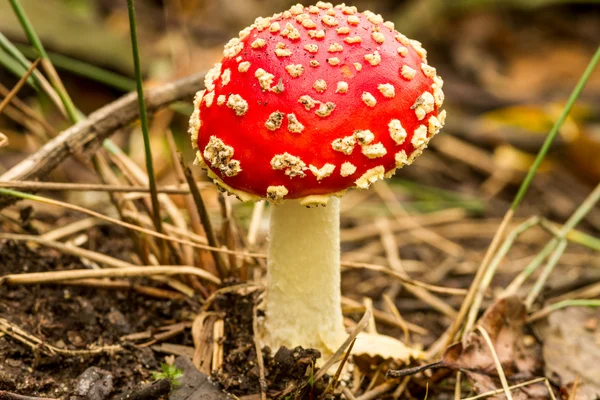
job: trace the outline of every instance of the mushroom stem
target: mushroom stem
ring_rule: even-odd
[[[291,200],[273,207],[270,225],[270,242],[268,264],[268,279],[265,324],[268,344],[274,349],[284,346],[291,348],[298,346],[318,349],[326,356],[333,353],[343,341],[345,337],[341,307],[340,271],[339,198],[331,197],[326,207],[306,208],[297,201]]]

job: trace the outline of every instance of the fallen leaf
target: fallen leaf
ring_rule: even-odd
[[[540,345],[528,335],[524,328],[526,313],[525,305],[516,297],[507,297],[499,300],[488,309],[478,323],[489,335],[508,381],[512,385],[534,379],[542,375],[542,361]],[[463,370],[478,394],[502,388],[492,354],[489,347],[479,332],[475,330],[468,335],[464,344],[457,343],[449,347],[442,356],[442,366]],[[542,383],[533,384],[512,391],[513,399],[548,399],[547,387]],[[503,394],[488,399],[505,398]]]
[[[423,359],[425,354],[422,351],[409,347],[399,340],[392,337],[375,333],[370,333],[360,332],[357,337],[351,352],[357,365],[362,369],[361,366],[378,365],[382,362],[387,361],[393,361],[399,365],[404,365],[409,364],[412,360]]]
[[[600,331],[597,327],[592,330],[586,328],[586,321],[592,317],[600,315],[597,310],[582,308],[566,308],[552,313],[546,321],[536,324],[536,329],[543,343],[543,359],[545,363],[546,375],[557,379],[563,387],[573,383],[578,375],[580,379],[576,400],[596,400],[600,395],[600,338]]]

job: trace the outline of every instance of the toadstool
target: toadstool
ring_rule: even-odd
[[[196,95],[190,129],[193,145],[198,149],[196,160],[220,188],[244,201],[266,199],[274,205],[270,221],[265,329],[265,341],[272,346],[315,348],[330,355],[345,338],[340,301],[339,199],[348,188],[367,189],[373,182],[393,175],[396,170],[412,163],[444,125],[442,80],[427,63],[426,52],[418,41],[409,39],[395,30],[394,24],[369,11],[359,13],[355,7],[319,2],[315,6],[305,7],[299,4],[269,18],[259,18],[225,46],[223,57],[206,75],[205,88]]]

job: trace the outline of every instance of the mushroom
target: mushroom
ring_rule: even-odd
[[[302,346],[319,349],[323,354],[331,354],[345,338],[340,301],[339,199],[349,187],[367,189],[373,182],[393,175],[396,170],[412,163],[444,125],[445,111],[440,111],[444,97],[442,90],[443,81],[427,63],[426,54],[420,43],[397,32],[392,23],[369,11],[359,13],[355,7],[318,2],[316,6],[295,5],[288,10],[268,18],[259,18],[225,46],[223,59],[206,74],[205,90],[198,92],[190,125],[193,145],[197,148],[197,161],[220,188],[244,201],[265,199],[273,204],[270,226],[264,338],[273,348]]]

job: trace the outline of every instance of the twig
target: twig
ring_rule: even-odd
[[[72,126],[47,143],[38,151],[19,163],[1,176],[0,181],[23,180],[29,180],[44,177],[69,156],[76,154],[82,154],[93,152],[102,141],[137,118],[139,113],[136,93],[131,93],[90,114],[87,119]],[[190,98],[203,84],[204,73],[200,73],[146,91],[147,108],[151,112],[173,102]],[[17,199],[12,198],[0,197],[0,208],[12,203]]]
[[[258,299],[253,309],[253,318],[252,322],[253,330],[253,335],[258,367],[259,371],[259,385],[261,400],[266,400],[266,394],[267,388],[265,376],[265,372],[264,361],[262,351],[262,346],[260,338],[260,334],[258,324],[257,310],[259,303]]]
[[[39,397],[22,395],[5,391],[1,390],[3,391],[0,391],[0,400],[60,400],[55,398]]]
[[[503,387],[505,395],[508,400],[513,400],[508,384],[506,377],[499,359],[497,355],[496,351],[489,335],[487,331],[481,325],[477,328],[483,337],[488,346],[493,358],[497,371],[499,377]]]
[[[0,113],[2,113],[4,109],[12,100],[14,98],[30,76],[37,67],[40,62],[40,60],[38,57],[30,66],[26,73],[24,74],[13,88],[5,97],[0,104]]]
[[[115,353],[124,350],[121,346],[117,345],[98,347],[94,347],[84,350],[75,350],[63,349],[53,346],[26,332],[18,326],[7,320],[1,317],[0,318],[0,331],[20,342],[30,347],[34,350],[38,350],[47,355],[53,355],[57,354],[65,356],[80,357],[87,357],[105,353]]]

